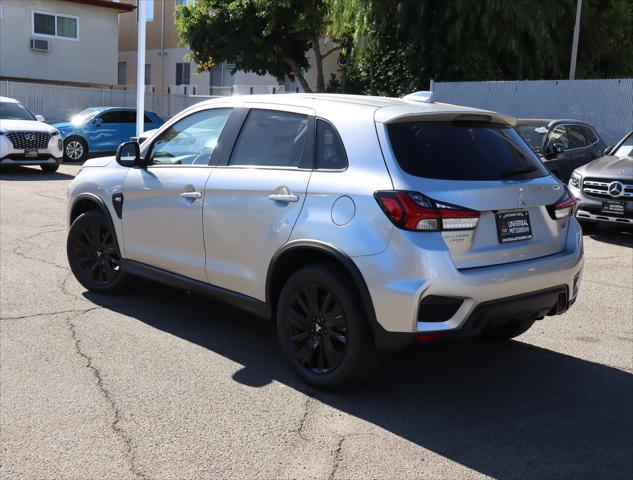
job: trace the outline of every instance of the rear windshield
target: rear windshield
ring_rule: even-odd
[[[389,124],[387,127],[392,147],[400,167],[407,173],[415,176],[434,179],[457,180],[490,180],[538,178],[549,174],[535,154],[513,128],[488,124],[415,122]]]

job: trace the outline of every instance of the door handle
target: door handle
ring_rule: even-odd
[[[195,191],[192,191],[188,192],[182,192],[180,195],[180,197],[187,199],[197,199],[202,197],[202,193],[200,192]]]
[[[273,201],[284,202],[297,202],[299,201],[299,197],[297,195],[291,194],[272,194],[268,196],[268,198]]]

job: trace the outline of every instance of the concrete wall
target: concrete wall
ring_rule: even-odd
[[[497,82],[435,82],[433,88],[436,101],[487,109],[511,115],[518,118],[578,119],[593,125],[608,145],[615,143],[633,128],[633,78],[623,79],[572,80],[513,81]]]
[[[68,82],[76,82],[96,84],[117,84],[118,30],[117,11],[114,9],[57,0],[3,0],[0,22],[0,76]],[[30,41],[34,36],[32,32],[32,10],[50,13],[68,14],[79,18],[78,22],[79,40],[48,38],[50,48],[49,52],[37,52],[30,49]]]

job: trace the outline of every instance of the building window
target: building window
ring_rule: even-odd
[[[176,4],[177,8],[179,6],[192,5],[195,3],[195,0],[176,0]]]
[[[210,71],[210,87],[224,87],[233,86],[235,82],[235,78],[231,72],[235,68],[235,64],[229,64],[223,61],[222,63],[213,67]]]
[[[151,64],[145,64],[145,85],[152,85],[151,80]]]
[[[146,5],[147,3],[146,10],[146,21],[148,22],[152,22],[154,18],[154,0],[146,0]]]
[[[118,62],[118,84],[121,85],[126,85],[127,83],[127,62]]]
[[[42,36],[53,37],[76,40],[79,38],[79,31],[78,18],[73,16],[52,14],[32,11],[32,27],[33,35]]]
[[[190,82],[190,63],[186,62],[187,63],[176,63],[176,74],[175,85],[181,85],[183,84],[188,85]]]

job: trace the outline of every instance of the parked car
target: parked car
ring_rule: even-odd
[[[13,165],[39,165],[45,172],[53,172],[57,170],[62,161],[62,143],[60,132],[55,128],[45,123],[44,117],[40,115],[35,115],[26,107],[15,99],[0,96],[0,165],[4,166]]]
[[[136,131],[136,110],[132,108],[106,107],[92,107],[83,110],[72,118],[70,122],[53,124],[61,133],[64,143],[64,159],[68,161],[81,162],[88,158],[88,154],[105,153],[113,153],[119,145],[134,136]],[[145,129],[155,129],[165,122],[154,112],[146,111],[144,121]]]
[[[574,201],[565,187],[551,175],[514,129],[515,118],[493,112],[437,103],[421,95],[402,99],[339,95],[292,94],[234,97],[202,102],[178,114],[143,143],[129,142],[120,146],[115,157],[88,160],[69,188],[67,255],[74,275],[85,288],[102,294],[120,291],[130,275],[138,275],[223,299],[258,315],[275,318],[280,346],[294,369],[308,382],[321,387],[333,387],[363,380],[377,360],[376,352],[413,343],[482,336],[506,340],[525,332],[536,320],[565,312],[576,299],[583,262],[581,229],[573,215]]]
[[[633,226],[633,131],[631,131],[614,147],[608,148],[605,156],[574,170],[569,183],[569,188],[578,201],[577,217],[583,224],[583,228],[589,228],[600,223],[606,223]]]
[[[516,127],[518,132],[538,155],[550,171],[564,182],[568,181],[573,170],[603,155],[605,144],[593,127],[583,121],[571,120],[520,119]]]

